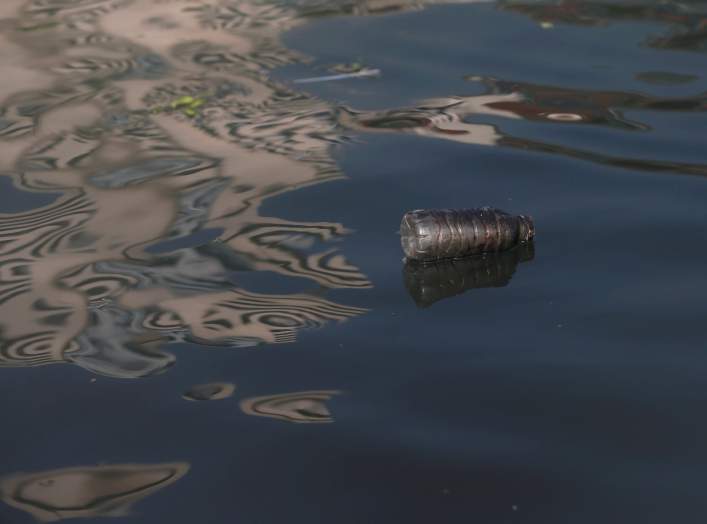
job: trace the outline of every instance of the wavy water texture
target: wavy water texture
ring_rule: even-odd
[[[508,122],[578,126],[641,134],[651,128],[639,118],[648,112],[703,112],[707,106],[704,95],[666,99],[637,93],[594,91],[469,75],[468,82],[483,86],[484,93],[424,101],[413,107],[373,112],[335,106],[271,80],[271,69],[309,59],[280,45],[281,33],[314,18],[336,14],[363,15],[418,9],[435,2],[396,0],[367,1],[269,0],[13,0],[0,7],[0,59],[6,80],[0,86],[0,170],[19,190],[54,198],[48,205],[0,216],[0,366],[28,366],[70,362],[96,373],[130,379],[161,372],[175,362],[164,347],[175,341],[234,348],[295,341],[298,331],[356,317],[367,310],[326,299],[320,290],[369,288],[370,280],[335,247],[349,231],[339,222],[299,222],[260,214],[264,199],[343,177],[331,155],[331,147],[346,141],[356,132],[405,132],[469,144],[526,149],[624,168],[706,175],[706,165],[663,159],[634,158],[521,135],[503,129]],[[499,2],[496,8],[521,13],[543,23],[597,25],[624,20],[644,20],[666,24],[667,32],[650,36],[646,46],[702,52],[706,15],[697,3]],[[234,275],[261,270],[316,285],[318,292],[289,294],[258,293],[239,287]],[[663,72],[645,72],[645,82],[690,82],[690,78]]]
[[[424,101],[417,107],[367,112],[342,107],[339,116],[340,122],[346,127],[366,132],[386,132],[407,133],[476,145],[508,147],[561,155],[612,166],[649,171],[663,171],[705,176],[707,172],[707,165],[664,160],[613,156],[602,152],[550,143],[512,134],[502,130],[504,120],[521,120],[539,123],[598,126],[616,129],[625,132],[642,132],[651,130],[648,125],[625,115],[627,111],[670,112],[707,112],[707,94],[680,98],[662,98],[627,92],[596,91],[539,85],[489,78],[470,76],[468,81],[482,84],[487,92],[483,95],[459,96]],[[483,123],[478,119],[491,117],[498,120],[499,124]]]
[[[405,133],[475,145],[508,147],[570,157],[590,162],[626,169],[707,176],[707,164],[671,159],[655,158],[651,143],[651,125],[654,115],[681,115],[707,112],[707,93],[676,97],[647,95],[639,91],[620,91],[581,89],[559,85],[544,85],[518,81],[513,78],[497,78],[470,72],[466,79],[476,94],[468,95],[461,93],[420,102],[414,106],[376,111],[360,111],[350,107],[340,108],[338,119],[341,125],[353,130],[370,133]],[[661,31],[651,28],[648,36],[639,45],[670,51],[704,53],[707,48],[707,5],[703,2],[666,2],[654,0],[609,2],[593,1],[528,1],[502,0],[495,4],[498,10],[522,14],[549,30],[561,25],[604,26],[624,22],[650,23],[665,28]],[[558,129],[567,125],[569,135],[583,127],[591,129],[593,140],[584,141],[580,146],[553,138],[561,133],[554,131],[552,139],[534,137],[543,134],[543,128],[516,124],[525,123],[551,124]],[[635,80],[654,85],[691,84],[698,76],[666,71],[642,71],[635,74]],[[647,151],[639,156],[629,152],[619,155],[606,151],[605,144],[614,142],[615,131],[627,136],[633,132],[632,143]],[[665,53],[666,67],[669,68],[670,53]],[[518,128],[526,130],[521,136]]]
[[[0,181],[9,192],[0,217],[0,367],[64,366],[59,372],[7,372],[6,389],[18,394],[8,403],[6,448],[20,441],[0,480],[0,500],[28,518],[47,521],[121,517],[144,509],[148,522],[199,520],[281,522],[314,513],[344,522],[511,521],[563,522],[569,513],[596,522],[683,516],[700,505],[698,426],[699,382],[699,287],[699,214],[698,190],[672,174],[707,176],[689,117],[707,110],[706,94],[687,90],[705,79],[670,67],[674,50],[701,58],[707,49],[707,9],[704,2],[533,0],[498,0],[485,13],[514,20],[492,29],[511,41],[508,28],[530,26],[538,34],[566,25],[601,27],[623,22],[646,22],[635,42],[666,58],[661,70],[627,69],[636,81],[609,90],[561,77],[594,65],[580,57],[535,53],[526,69],[515,67],[527,54],[497,70],[483,71],[473,56],[504,62],[508,56],[486,48],[484,39],[443,38],[445,27],[429,24],[431,35],[412,35],[393,53],[422,53],[403,67],[420,65],[434,38],[444,46],[477,46],[481,50],[385,83],[392,76],[383,64],[381,81],[357,79],[358,85],[401,85],[455,68],[453,91],[375,111],[324,101],[273,79],[272,70],[307,71],[309,58],[282,45],[280,36],[301,24],[328,16],[374,16],[469,0],[0,0]],[[533,263],[533,247],[429,266],[403,265],[385,249],[398,243],[390,225],[381,227],[363,255],[344,248],[350,225],[331,215],[300,221],[264,212],[269,199],[345,177],[334,160],[336,148],[365,133],[408,134],[455,144],[429,144],[392,169],[373,152],[360,166],[380,166],[351,187],[351,198],[376,197],[342,206],[342,214],[362,209],[364,227],[376,228],[387,212],[384,191],[410,184],[392,207],[429,189],[441,203],[454,190],[456,201],[513,197],[514,205],[543,208],[542,257]],[[348,322],[367,313],[366,300],[379,300],[380,313],[357,330],[321,336],[304,355],[252,354],[247,377],[230,377],[244,349],[275,344],[287,349],[306,332]],[[558,190],[563,173],[531,181],[542,170],[585,168],[595,164]],[[170,371],[180,357],[182,366],[166,378],[129,383],[84,377],[80,372],[122,379],[141,379]],[[411,173],[402,172],[425,155],[465,149]],[[644,188],[622,180],[635,172],[662,172],[669,181],[650,175]],[[594,186],[588,181],[606,166],[629,170]],[[397,153],[419,140],[383,140],[374,145]],[[555,75],[527,73],[540,63],[555,61]],[[526,155],[516,150],[537,152],[543,161],[525,170]],[[191,369],[188,351],[207,355]],[[28,373],[43,383],[23,388]],[[476,173],[503,156],[483,178]],[[534,188],[510,188],[521,178]],[[320,360],[323,341],[333,352]],[[373,274],[382,288],[371,294]]]
[[[305,223],[260,215],[258,210],[263,199],[342,176],[329,154],[330,145],[341,140],[331,106],[273,83],[267,75],[271,68],[303,59],[279,45],[278,35],[301,21],[303,10],[315,16],[320,6],[213,1],[33,0],[4,9],[1,34],[4,59],[13,74],[11,88],[4,87],[0,109],[1,169],[24,192],[60,194],[50,205],[4,216],[0,221],[0,271],[1,365],[24,366],[71,362],[99,374],[128,378],[150,375],[171,366],[175,357],[163,351],[165,343],[183,340],[227,347],[294,342],[297,331],[360,315],[366,310],[342,305],[315,294],[265,294],[246,291],[232,281],[234,272],[267,271],[312,282],[322,289],[371,287],[367,278],[334,247],[321,248],[349,232],[334,221]]]

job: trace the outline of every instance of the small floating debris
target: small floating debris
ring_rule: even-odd
[[[186,96],[182,96],[175,100],[171,103],[171,107],[181,111],[187,116],[192,118],[198,115],[198,110],[205,102],[204,98],[198,97],[193,97],[188,95]]]
[[[498,209],[485,207],[478,209],[469,209],[413,210],[404,215],[400,227],[401,245],[407,259],[422,262],[431,262],[439,260],[459,258],[491,252],[505,251],[534,238],[534,225],[531,217],[523,215],[514,216]]]
[[[231,383],[210,383],[193,386],[185,393],[183,394],[182,398],[191,401],[218,400],[230,397],[235,392],[235,385]]]
[[[309,83],[333,81],[356,78],[375,77],[381,75],[381,69],[364,68],[355,72],[330,75],[299,79],[292,81],[300,84],[305,83]]]
[[[344,73],[351,73],[358,72],[362,70],[367,69],[367,67],[360,58],[350,63],[341,63],[335,64],[328,69],[330,72],[339,74]]]
[[[198,116],[201,108],[206,102],[205,98],[196,96],[184,95],[173,100],[166,106],[156,106],[151,111],[154,115],[165,111],[174,110],[179,111],[186,116],[190,118],[194,118]]]
[[[426,308],[441,300],[461,294],[473,289],[507,286],[513,276],[519,263],[534,259],[534,243],[529,241],[507,251],[474,256],[461,259],[443,260],[433,264],[420,263],[413,260],[406,261],[403,270],[403,278],[406,289],[419,308]]]

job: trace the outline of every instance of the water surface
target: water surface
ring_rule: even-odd
[[[0,308],[0,383],[5,421],[0,443],[8,451],[0,471],[0,522],[17,523],[83,518],[86,523],[112,516],[143,522],[485,522],[490,523],[703,522],[707,429],[701,415],[707,399],[704,347],[707,169],[704,133],[707,4],[700,2],[333,2],[14,0],[0,6]],[[415,272],[403,264],[396,228],[409,208],[484,206],[533,215],[538,232],[534,248]],[[361,68],[379,68],[379,77],[299,84],[296,80]]]

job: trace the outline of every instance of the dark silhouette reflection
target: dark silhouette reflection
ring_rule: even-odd
[[[83,517],[118,516],[126,516],[134,503],[174,483],[189,471],[189,463],[109,465],[65,468],[37,473],[21,473],[3,478],[0,482],[0,493],[4,502],[16,508],[27,512],[37,519],[45,522]]]
[[[507,98],[487,102],[486,108],[509,112],[525,120],[561,123],[577,123],[601,125],[627,130],[645,131],[650,129],[647,125],[624,116],[624,111],[644,110],[670,112],[707,112],[707,93],[686,97],[660,97],[631,92],[590,90],[510,81],[487,77],[478,77],[470,76],[467,80],[480,82],[486,87],[487,95],[507,95]]]
[[[339,122],[346,127],[366,132],[406,133],[470,144],[489,146],[501,146],[567,156],[601,164],[646,171],[668,171],[703,176],[707,175],[707,165],[679,162],[650,158],[619,157],[593,150],[543,142],[502,132],[503,120],[518,119],[556,125],[586,125],[610,127],[627,132],[651,131],[650,125],[625,117],[623,111],[636,110],[681,113],[707,111],[707,94],[677,98],[655,97],[633,93],[614,91],[585,90],[509,81],[486,77],[468,76],[468,80],[482,83],[486,88],[486,94],[470,96],[457,96],[423,101],[417,107],[376,111],[358,111],[343,107],[339,113]],[[498,124],[482,123],[474,120],[487,117],[498,118]]]
[[[271,418],[296,423],[326,423],[334,421],[325,402],[342,392],[335,390],[328,390],[324,391],[307,391],[258,397],[241,400],[241,408],[245,414]]]
[[[404,285],[419,308],[426,308],[441,300],[461,294],[475,288],[504,287],[509,283],[519,263],[534,259],[534,244],[530,242],[520,245],[512,250],[478,256],[442,261],[435,263],[424,264],[410,260],[406,261],[403,270]]]
[[[655,48],[705,52],[707,48],[707,11],[704,2],[670,2],[647,0],[633,2],[564,0],[556,1],[527,1],[505,0],[498,4],[500,8],[525,14],[541,23],[565,23],[589,26],[603,25],[609,22],[636,21],[657,22],[669,25],[670,29],[664,35],[654,35],[648,38],[645,44]]]

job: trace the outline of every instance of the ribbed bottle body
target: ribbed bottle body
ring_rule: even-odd
[[[505,251],[534,238],[534,226],[531,218],[523,215],[514,216],[495,208],[481,208],[479,209],[467,209],[417,210],[406,213],[403,217],[400,230],[402,247],[406,257],[411,260],[428,261],[465,257],[483,253]]]

